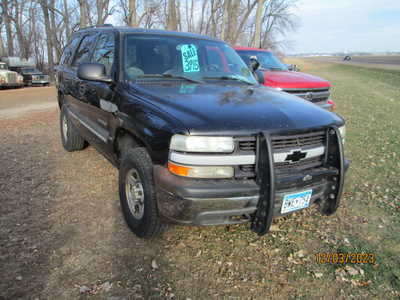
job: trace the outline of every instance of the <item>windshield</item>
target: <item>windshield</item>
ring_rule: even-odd
[[[203,82],[207,80],[230,80],[252,84],[258,84],[249,69],[240,58],[238,54],[229,46],[222,42],[191,38],[160,35],[149,35],[127,34],[125,41],[125,57],[123,65],[125,76],[128,80],[134,80],[138,78],[158,77],[166,79],[171,78],[177,78],[190,81]]]
[[[248,64],[250,63],[250,57],[255,56],[256,56],[259,62],[262,69],[277,70],[282,71],[286,71],[288,70],[287,66],[278,59],[273,53],[264,51],[244,51],[240,50],[238,51],[237,51],[242,59]]]
[[[21,71],[21,72],[26,74],[27,73],[39,73],[41,72],[34,68],[23,68]]]

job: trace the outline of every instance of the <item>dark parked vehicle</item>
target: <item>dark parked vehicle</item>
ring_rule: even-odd
[[[49,76],[44,74],[40,71],[37,69],[33,67],[11,67],[12,70],[19,73],[19,74],[23,76],[24,84],[27,86],[38,85],[42,85],[42,86],[51,84],[50,83]]]
[[[124,217],[130,229],[140,237],[154,236],[161,228],[161,219],[189,225],[221,225],[251,222],[251,229],[261,235],[268,232],[272,219],[307,207],[314,203],[318,204],[322,213],[328,215],[334,213],[339,205],[348,163],[344,158],[343,149],[345,130],[343,119],[337,115],[292,95],[264,87],[257,82],[252,72],[229,45],[213,38],[192,34],[165,31],[106,26],[83,29],[75,33],[65,49],[57,69],[61,135],[62,144],[67,151],[83,150],[87,142],[92,145],[119,169],[119,194]],[[215,64],[216,56],[223,58],[223,65]]]

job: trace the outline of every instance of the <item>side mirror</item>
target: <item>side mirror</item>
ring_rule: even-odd
[[[108,83],[112,82],[112,79],[106,74],[106,70],[104,65],[99,63],[81,63],[78,68],[77,75],[79,79],[91,81],[95,81]]]
[[[260,64],[256,56],[252,56],[250,57],[250,61],[249,65],[250,69],[254,72],[260,67]]]
[[[298,65],[292,64],[286,64],[287,67],[289,71],[300,71],[300,69],[296,66]]]

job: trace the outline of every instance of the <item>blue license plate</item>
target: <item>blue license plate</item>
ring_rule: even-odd
[[[281,210],[282,214],[305,208],[309,206],[310,201],[312,193],[312,189],[304,191],[285,195],[283,199]]]

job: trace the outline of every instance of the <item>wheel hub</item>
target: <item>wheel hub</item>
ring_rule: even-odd
[[[66,116],[64,114],[62,122],[62,131],[65,142],[66,141],[68,137],[68,125]]]
[[[132,169],[127,172],[125,184],[125,188],[128,205],[131,213],[137,219],[142,219],[144,212],[144,192],[143,185],[138,172],[136,169]]]

